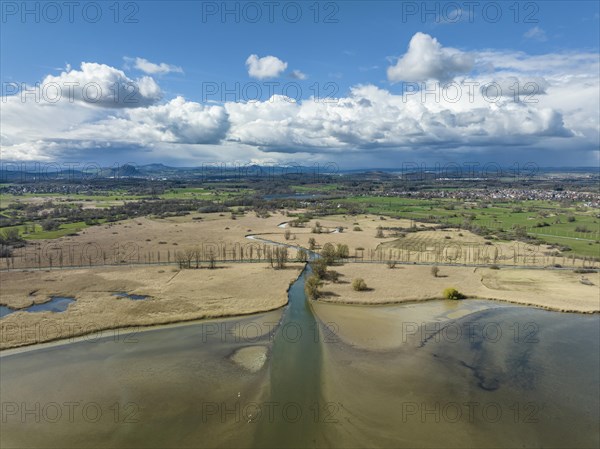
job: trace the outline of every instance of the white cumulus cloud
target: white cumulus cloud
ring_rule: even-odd
[[[395,65],[389,67],[387,71],[388,80],[392,82],[406,81],[411,82],[418,82],[430,80],[447,81],[452,79],[455,75],[468,73],[473,68],[474,60],[472,55],[450,47],[442,47],[438,40],[427,34],[417,32],[411,39],[406,53],[399,59]]]
[[[334,153],[341,150],[361,151],[379,148],[393,148],[411,150],[418,148],[454,148],[461,145],[484,146],[520,143],[526,146],[543,136],[568,137],[573,134],[564,126],[562,115],[551,108],[539,108],[509,100],[496,103],[489,103],[481,99],[472,103],[466,96],[458,103],[442,103],[434,101],[422,101],[420,96],[403,97],[372,85],[353,87],[349,96],[341,98],[334,102],[313,99],[299,103],[282,96],[275,96],[265,102],[243,103],[226,103],[225,107],[230,117],[231,128],[227,139],[255,146],[266,152],[326,152]]]
[[[180,97],[162,101],[160,86],[149,76],[134,80],[118,69],[97,63],[82,63],[81,68],[45,78],[38,89],[49,88],[51,82],[66,87],[72,83],[95,83],[112,94],[113,86],[135,82],[138,87],[136,108],[125,104],[112,108],[113,96],[92,104],[76,94],[57,102],[37,101],[30,96],[15,95],[2,97],[2,131],[0,142],[3,159],[94,160],[101,156],[122,160],[125,154],[133,161],[176,160],[183,164],[222,160],[283,160],[292,157],[352,161],[361,160],[371,165],[385,153],[391,162],[403,157],[460,154],[513,154],[524,157],[533,152],[544,158],[547,152],[588,161],[599,154],[600,116],[598,98],[600,94],[599,59],[595,53],[557,53],[534,55],[518,52],[486,50],[472,53],[477,67],[490,67],[487,72],[475,70],[473,77],[455,76],[453,85],[463,90],[457,99],[451,89],[447,95],[422,95],[440,83],[434,80],[427,81],[427,90],[399,93],[370,84],[353,86],[338,98],[303,98],[300,102],[278,94],[265,101],[240,102],[226,101],[221,105],[203,104]],[[475,82],[479,86],[496,83],[487,93],[491,100],[478,88],[467,88]]]
[[[288,64],[285,62],[274,56],[267,56],[260,58],[254,53],[247,58],[246,63],[249,76],[254,78],[261,79],[275,78],[281,75],[287,68]]]
[[[182,97],[178,97],[164,104],[151,106],[144,109],[135,109],[126,111],[125,118],[125,123],[130,134],[148,135],[144,140],[150,142],[155,141],[190,144],[202,144],[217,143],[224,138],[229,125],[227,114],[222,106],[206,106],[195,102],[187,101]]]
[[[135,79],[129,78],[123,71],[107,65],[88,62],[82,62],[79,70],[67,70],[56,76],[49,75],[44,79],[39,87],[41,101],[53,102],[81,102],[91,106],[114,108],[131,108],[148,106],[160,100],[162,96],[162,92],[159,86],[151,77],[145,76]]]

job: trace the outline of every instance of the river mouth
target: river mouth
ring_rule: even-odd
[[[75,342],[0,354],[0,378],[3,402],[0,447],[60,447],[64,448],[175,447],[407,447],[598,447],[599,343],[600,316],[564,314],[488,301],[440,301],[376,307],[338,305],[307,301],[302,289],[309,267],[289,289],[289,306],[277,311],[238,318],[211,320],[140,332],[114,330]]]

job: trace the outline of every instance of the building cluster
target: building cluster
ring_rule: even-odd
[[[13,195],[40,194],[60,194],[64,195],[73,194],[92,194],[97,193],[91,185],[77,184],[67,184],[32,183],[28,184],[16,184],[0,187],[0,193]]]
[[[459,199],[469,201],[521,201],[534,200],[583,203],[586,207],[600,208],[600,194],[591,192],[562,190],[562,191],[534,189],[521,189],[507,188],[505,189],[468,189],[446,190],[434,190],[412,191],[391,190],[384,193],[383,196],[398,197],[408,197],[429,199],[440,198]]]

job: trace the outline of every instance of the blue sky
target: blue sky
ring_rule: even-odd
[[[498,160],[500,151],[507,164],[524,158],[573,165],[590,165],[598,162],[598,93],[599,2],[481,2],[469,12],[469,2],[278,2],[271,11],[264,2],[229,2],[226,7],[239,12],[222,17],[223,2],[139,2],[97,2],[84,13],[80,4],[74,8],[72,24],[67,7],[60,8],[61,18],[52,23],[58,9],[30,1],[27,8],[40,11],[23,16],[22,2],[2,2],[0,74],[3,90],[2,150],[4,159],[71,159],[114,161],[123,157],[138,162],[164,162],[179,165],[196,164],[221,158],[239,161],[335,161],[350,168],[420,160]],[[117,78],[142,87],[136,105],[92,103],[75,97],[48,104],[13,94],[14,86],[74,81],[109,83]],[[535,84],[537,104],[524,104],[505,94],[497,103],[486,98],[468,102],[463,89],[459,103],[431,100],[416,94],[406,97],[407,86],[421,90],[428,84],[432,89],[449,82],[497,83],[501,86]],[[251,24],[258,10],[263,17]],[[92,24],[98,9],[103,16]],[[353,115],[346,110],[366,109]],[[424,7],[433,12],[423,18]],[[293,22],[298,10],[303,16]]]

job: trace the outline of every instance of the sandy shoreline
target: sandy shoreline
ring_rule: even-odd
[[[499,301],[542,308],[553,311],[583,313],[600,313],[600,295],[597,288],[600,283],[600,273],[579,274],[569,271],[522,269],[499,269],[441,266],[438,277],[433,277],[430,266],[400,266],[390,270],[385,264],[348,264],[330,268],[340,273],[340,282],[336,283],[326,281],[322,288],[323,296],[317,301],[324,302],[346,304],[375,305],[409,303],[443,299],[442,293],[445,288],[453,286],[469,298]],[[354,291],[351,286],[352,279],[363,278],[370,290],[361,292]],[[580,282],[582,275],[594,284],[586,286]]]
[[[518,447],[520,443],[530,447],[594,447],[598,436],[590,432],[597,420],[597,374],[597,342],[587,346],[597,327],[597,316],[567,316],[487,301],[451,301],[447,300],[411,305],[368,307],[320,302],[312,303],[322,329],[335,327],[333,333],[324,331],[322,383],[323,401],[340,405],[339,424],[330,428],[332,439],[344,447],[386,447],[461,448],[466,446],[464,435],[473,447]],[[540,420],[519,427],[508,413],[496,421],[477,418],[467,419],[464,410],[459,420],[441,411],[446,404],[466,404],[466,400],[479,405],[489,403],[507,410],[516,403],[543,403],[548,415],[540,414]],[[518,343],[513,332],[515,323],[523,326],[536,322],[535,342],[527,343],[522,334]],[[501,333],[488,341],[481,330],[488,324],[494,323]],[[436,333],[438,338],[433,338],[435,329],[442,329],[447,325],[454,333]],[[414,407],[415,415],[410,415],[406,403]]]

